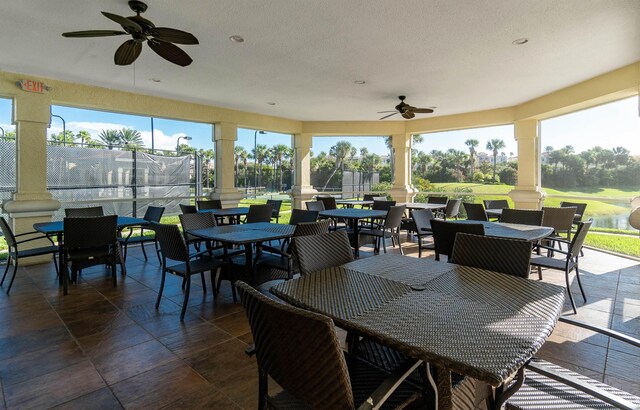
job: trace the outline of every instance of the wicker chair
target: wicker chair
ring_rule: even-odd
[[[273,204],[261,204],[259,205],[250,205],[248,213],[244,221],[246,223],[252,223],[265,222],[270,223],[272,216]]]
[[[123,256],[124,260],[126,261],[128,250],[128,245],[133,244],[140,244],[145,261],[148,260],[145,249],[144,244],[149,242],[153,242],[155,247],[159,262],[161,263],[161,257],[160,259],[158,244],[155,238],[155,234],[150,236],[148,235],[144,235],[145,230],[152,231],[143,225],[138,227],[133,227],[129,228],[129,234],[125,237],[118,238],[118,240],[124,249]],[[148,222],[160,222],[165,209],[164,207],[148,206],[143,219]],[[134,229],[139,229],[140,232],[139,236],[132,237]]]
[[[432,204],[437,204],[446,205],[448,201],[448,197],[444,196],[437,196],[429,195],[427,199],[427,203]]]
[[[60,247],[55,245],[49,236],[40,234],[36,232],[28,232],[15,235],[4,217],[0,217],[0,229],[2,232],[8,248],[8,256],[4,273],[0,282],[0,287],[4,282],[5,278],[12,263],[14,264],[13,272],[6,293],[9,294],[17,272],[20,258],[52,254],[54,255],[60,252]],[[47,239],[52,245],[27,249],[23,249],[23,244],[42,239]],[[58,266],[54,256],[54,265],[57,273],[59,276]],[[28,236],[27,240],[22,238]]]
[[[541,226],[544,212],[541,210],[516,209],[504,208],[499,222],[508,223],[521,224],[526,225]]]
[[[483,200],[483,202],[485,209],[508,209],[509,205],[508,200]]]
[[[377,210],[388,211],[391,207],[396,205],[396,201],[382,200],[374,200],[372,207],[373,210]]]
[[[331,196],[322,195],[318,195],[317,197],[316,195],[317,200],[322,201],[324,206],[324,210],[330,210],[337,209],[337,206],[335,197]]]
[[[299,223],[312,222],[316,222],[318,215],[319,211],[315,211],[296,209],[292,209],[289,222],[290,225],[295,225]]]
[[[375,253],[379,253],[380,243],[381,241],[382,243],[384,253],[386,253],[386,239],[391,238],[392,240],[392,245],[395,246],[395,242],[397,242],[401,254],[404,254],[399,236],[399,230],[406,207],[404,205],[400,206],[392,206],[388,209],[386,217],[383,224],[379,224],[375,227],[370,229],[362,228],[359,233],[359,235],[376,237],[376,242],[374,250]]]
[[[295,246],[293,250],[293,254],[299,265],[300,274],[304,275],[330,267],[338,266],[354,260],[352,249],[346,230],[340,230],[324,234],[298,237],[293,239]]]
[[[474,235],[460,232],[456,236],[450,262],[456,264],[489,270],[519,277],[528,278],[530,271],[530,263],[532,246],[530,241],[520,240]]]
[[[182,214],[190,214],[197,213],[197,209],[196,206],[192,205],[179,204]]]
[[[269,199],[266,203],[272,205],[272,211],[271,218],[275,220],[277,224],[279,221],[280,212],[283,200],[273,200]]]
[[[204,210],[222,209],[222,204],[221,200],[217,199],[213,199],[215,200],[200,200],[196,201],[197,207],[197,209],[201,211]]]
[[[564,234],[567,240],[571,241],[571,231],[575,214],[577,209],[576,207],[543,207],[544,216],[541,225],[554,228],[554,231],[552,235],[552,239],[560,236]]]
[[[305,203],[307,210],[312,211],[320,212],[325,210],[324,203],[323,201],[317,200],[315,201],[311,201],[305,202]]]
[[[484,226],[481,224],[472,224],[451,222],[447,222],[436,219],[431,220],[431,225],[434,241],[435,259],[439,261],[441,254],[447,255],[449,261],[451,257],[456,236],[458,232],[468,233],[478,235],[484,235]]]
[[[254,341],[258,365],[259,409],[301,409],[305,408],[326,409],[354,409],[361,404],[360,408],[378,408],[385,401],[386,406],[395,407],[410,403],[418,399],[420,389],[402,381],[423,363],[411,358],[392,376],[354,357],[345,354],[341,348],[332,319],[325,316],[273,301],[239,280],[236,285],[250,325]],[[269,375],[283,390],[274,396],[268,395],[268,381]]]
[[[415,227],[416,233],[418,240],[418,257],[420,258],[422,255],[422,249],[434,249],[432,248],[427,248],[423,246],[423,238],[429,236],[433,235],[431,228],[431,220],[434,219],[432,211],[429,209],[422,209],[420,210],[413,210],[411,213],[411,217],[413,221]]]
[[[117,215],[108,216],[80,217],[64,218],[64,261],[65,271],[61,274],[65,275],[70,264],[71,270],[71,282],[76,282],[78,273],[84,268],[101,264],[110,265],[113,285],[117,287],[116,266],[120,260],[119,247],[117,236]]]
[[[442,216],[445,221],[448,219],[454,218],[457,219],[460,211],[460,207],[462,202],[462,199],[452,199],[447,201],[446,207]]]
[[[583,287],[580,280],[579,271],[579,263],[580,251],[592,223],[592,218],[585,222],[581,222],[573,238],[570,242],[559,238],[554,240],[568,244],[568,251],[564,251],[541,245],[540,248],[552,250],[553,254],[558,253],[565,255],[564,259],[558,259],[548,256],[533,255],[531,261],[532,266],[537,267],[539,279],[542,279],[542,268],[560,270],[565,272],[565,276],[567,291],[574,313],[577,313],[576,306],[570,288],[569,273],[575,269],[576,278],[585,303],[587,300]]]
[[[506,403],[506,408],[512,410],[537,410],[541,408],[552,410],[563,410],[572,408],[593,409],[640,409],[640,397],[625,392],[538,358],[534,358],[525,365],[525,373],[524,383]],[[640,340],[609,329],[580,322],[561,316],[559,322],[598,333],[624,343],[631,348],[640,348]]]
[[[576,211],[574,217],[573,224],[575,225],[579,224],[582,220],[583,217],[586,210],[587,204],[585,203],[575,203],[563,201],[560,203],[560,207],[575,207]]]
[[[211,247],[209,242],[186,232],[190,230],[209,228],[217,226],[216,218],[209,212],[202,212],[204,213],[184,214],[179,215],[185,241],[188,245],[193,245],[197,251],[201,250],[201,244],[204,243],[207,245],[207,249]]]
[[[470,220],[485,221],[489,221],[487,216],[483,204],[467,203],[463,203],[464,208],[467,215],[467,219]]]
[[[65,217],[69,218],[70,217],[85,217],[104,216],[103,206],[95,206],[97,207],[75,208],[65,208]]]
[[[177,225],[152,223],[152,227],[156,232],[156,236],[160,245],[162,256],[162,276],[158,295],[154,309],[158,309],[162,296],[167,272],[174,274],[183,278],[186,283],[182,308],[180,318],[183,322],[188,303],[191,281],[191,275],[199,273],[202,281],[203,291],[206,292],[206,282],[204,276],[204,271],[210,271],[212,287],[214,294],[216,288],[214,271],[218,272],[223,262],[209,255],[207,251],[190,254],[186,243]],[[179,263],[172,265],[168,265],[167,260],[175,261]]]

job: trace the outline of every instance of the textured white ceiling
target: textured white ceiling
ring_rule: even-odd
[[[70,39],[61,37],[61,32],[91,29],[119,29],[118,25],[99,14],[104,11],[126,16],[133,15],[125,0],[2,0],[0,19],[0,70],[24,73],[301,120],[378,120],[377,111],[393,109],[400,94],[407,95],[407,103],[421,107],[437,106],[435,115],[452,114],[514,105],[640,60],[640,1],[636,0],[287,0],[149,0],[145,17],[159,25],[191,31],[201,42],[196,46],[182,46],[195,61],[186,69],[164,61],[146,46],[135,66],[115,67],[112,56],[125,37]],[[237,34],[245,37],[245,44],[233,44],[227,37]],[[512,41],[525,36],[530,42],[516,47]],[[355,80],[366,80],[366,85],[356,85]]]

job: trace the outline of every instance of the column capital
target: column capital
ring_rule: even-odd
[[[514,137],[516,141],[529,140],[537,138],[539,133],[539,124],[538,120],[534,119],[529,119],[527,120],[520,120],[514,122]]]
[[[214,125],[214,141],[222,140],[235,141],[237,140],[237,124],[228,122],[215,122]]]
[[[15,95],[14,100],[13,116],[12,120],[14,124],[21,122],[26,122],[44,124],[48,126],[51,120],[51,97],[47,94],[36,94],[24,92],[21,92]]]

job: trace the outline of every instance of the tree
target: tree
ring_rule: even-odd
[[[330,152],[329,154],[335,158],[335,163],[334,168],[332,172],[324,184],[323,191],[325,190],[338,169],[344,169],[344,163],[346,158],[355,155],[355,148],[347,141],[338,141],[335,145],[330,148]]]
[[[56,144],[68,146],[75,146],[75,137],[72,131],[66,130],[64,133],[62,132],[50,135],[50,141]]]
[[[276,144],[272,149],[275,164],[279,173],[279,184],[276,188],[276,191],[279,191],[281,189],[283,182],[283,162],[289,159],[292,153],[291,148],[283,144]]]
[[[119,131],[119,139],[120,145],[126,149],[135,149],[145,146],[141,135],[139,131],[132,129],[127,128],[123,128],[123,129]]]
[[[211,174],[214,172],[210,172],[210,168],[209,163],[214,159],[215,155],[213,149],[209,149],[205,150],[201,148],[198,153],[202,161],[202,167],[204,175],[204,180],[207,188],[211,188],[210,187]]]
[[[239,186],[240,170],[239,166],[242,159],[247,156],[247,153],[244,147],[239,146],[235,146],[234,149],[235,172],[235,186],[237,187]],[[246,171],[245,169],[245,173],[246,175]]]
[[[258,186],[262,185],[262,165],[265,160],[267,153],[267,146],[262,144],[258,144],[252,151],[252,156],[256,165],[254,167],[254,174],[257,169],[258,175],[258,179],[257,184]]]
[[[475,148],[479,145],[479,141],[476,139],[469,139],[465,141],[465,146],[466,144],[469,148],[470,164],[470,174],[472,177],[475,171],[475,158],[476,150]]]
[[[395,169],[395,151],[393,147],[393,138],[390,136],[385,138],[385,144],[387,148],[389,151],[389,160],[391,177],[391,181],[392,183],[395,179],[394,173]]]
[[[109,130],[102,130],[98,136],[102,143],[107,146],[109,150],[113,150],[113,148],[119,146],[120,140],[119,131],[111,129]]]
[[[498,154],[501,149],[505,148],[505,144],[503,140],[499,139],[491,139],[491,140],[487,142],[486,149],[491,150],[493,155],[493,180],[495,183],[496,179],[496,170],[497,164],[496,160]]]
[[[630,151],[627,149],[623,147],[616,147],[612,149],[612,151],[614,155],[614,162],[618,165],[622,166],[623,165],[627,165],[629,161],[629,157]]]

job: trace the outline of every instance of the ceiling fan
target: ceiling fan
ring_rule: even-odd
[[[199,44],[197,38],[188,32],[166,27],[157,27],[150,21],[139,15],[145,12],[148,6],[143,1],[131,0],[127,4],[136,14],[135,16],[125,17],[102,11],[103,15],[121,25],[124,31],[112,30],[91,30],[62,33],[63,37],[102,37],[106,36],[131,35],[132,39],[126,41],[115,51],[114,60],[116,65],[129,65],[137,59],[142,50],[142,43],[146,41],[152,50],[164,59],[181,66],[188,66],[192,61],[189,55],[173,43],[186,45]]]
[[[420,108],[414,107],[404,102],[406,96],[398,96],[401,102],[395,106],[395,111],[382,111],[377,113],[392,113],[379,119],[381,120],[385,119],[397,114],[401,114],[403,118],[408,119],[414,118],[416,113],[422,113],[427,114],[435,112],[430,108]]]

